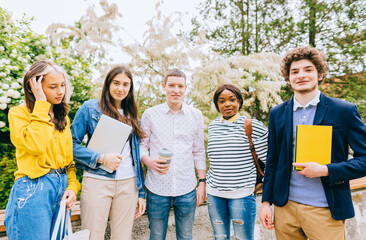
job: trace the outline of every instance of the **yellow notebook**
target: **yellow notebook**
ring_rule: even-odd
[[[310,125],[298,125],[296,130],[295,151],[295,162],[299,163],[314,162],[324,165],[331,163],[332,131],[332,126]],[[302,170],[302,168],[294,167],[294,170]]]

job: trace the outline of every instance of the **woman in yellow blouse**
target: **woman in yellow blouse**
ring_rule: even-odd
[[[71,209],[75,203],[77,193],[80,189],[80,184],[77,180],[73,159],[72,140],[70,129],[70,122],[67,116],[68,106],[66,102],[71,94],[71,90],[65,72],[55,64],[49,61],[38,61],[33,64],[25,75],[23,84],[26,105],[22,105],[11,108],[8,115],[11,141],[16,148],[17,165],[18,169],[15,173],[15,182],[12,188],[6,209],[4,222],[9,239],[41,239],[50,240],[53,226],[57,216],[60,201],[66,199],[67,208]]]

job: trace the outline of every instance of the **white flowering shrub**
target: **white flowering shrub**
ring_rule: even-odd
[[[89,7],[84,15],[74,24],[68,25],[61,23],[53,23],[47,28],[46,33],[49,34],[52,44],[60,44],[66,40],[68,43],[68,49],[75,54],[81,56],[86,59],[89,59],[93,67],[101,73],[100,79],[102,79],[111,66],[111,60],[107,56],[112,47],[123,41],[123,39],[119,38],[116,32],[123,29],[115,22],[122,17],[122,14],[118,12],[118,7],[116,3],[109,4],[107,0],[100,0],[99,4],[102,14],[98,14],[94,6]]]
[[[161,87],[162,79],[166,71],[172,68],[178,68],[184,71],[189,75],[190,69],[190,60],[196,53],[192,53],[194,49],[187,40],[173,33],[173,29],[179,24],[182,14],[178,13],[171,14],[168,16],[163,15],[161,8],[162,1],[158,1],[156,5],[156,15],[150,20],[146,24],[148,28],[145,32],[142,42],[135,41],[135,43],[125,46],[123,39],[118,38],[118,31],[124,31],[123,27],[118,25],[117,22],[122,16],[115,3],[109,4],[107,0],[100,0],[99,3],[101,10],[101,14],[97,14],[95,7],[90,7],[75,25],[67,25],[60,23],[53,24],[48,27],[47,32],[51,37],[53,43],[57,43],[65,39],[73,39],[70,42],[71,49],[92,59],[93,67],[99,71],[100,75],[98,82],[100,88],[95,92],[100,92],[102,80],[115,60],[107,58],[107,50],[112,48],[129,55],[131,59],[128,65],[134,77],[136,98],[139,108],[140,115],[147,108],[161,103],[165,101],[165,96],[162,91]]]
[[[74,87],[74,93],[70,101],[71,109],[70,116],[72,117],[81,103],[89,98],[89,94],[92,87],[90,81],[91,75],[90,64],[88,60],[84,59],[79,55],[73,52],[68,50],[68,43],[65,39],[56,46],[50,46],[49,41],[46,37],[35,33],[29,28],[29,22],[25,18],[21,21],[13,21],[8,13],[4,9],[0,8],[0,131],[4,133],[9,131],[8,125],[7,114],[10,107],[24,103],[23,77],[26,71],[35,60],[42,59],[51,59],[66,70]]]
[[[203,113],[203,114],[211,119],[215,118],[218,114],[213,101],[213,95],[219,85],[227,83],[234,84],[242,91],[244,100],[243,103],[243,110],[246,115],[264,121],[268,121],[269,113],[271,108],[282,102],[280,95],[281,88],[285,83],[281,77],[280,68],[281,56],[276,54],[268,53],[258,53],[247,56],[238,55],[231,57],[223,57],[219,55],[213,55],[202,60],[202,65],[196,68],[192,76],[192,90],[189,95],[197,106]]]
[[[275,54],[255,54],[248,56],[238,56],[231,57],[216,55],[208,51],[206,35],[203,31],[195,44],[187,41],[182,34],[177,34],[175,30],[180,29],[182,14],[176,12],[167,16],[163,14],[161,7],[164,2],[160,1],[156,4],[156,15],[146,23],[147,27],[143,40],[126,46],[122,39],[116,39],[117,32],[124,29],[115,22],[123,15],[119,12],[116,4],[109,4],[107,0],[100,0],[99,4],[102,10],[102,14],[98,15],[93,7],[89,8],[84,16],[74,25],[67,25],[59,23],[53,24],[47,30],[51,37],[53,43],[61,42],[65,39],[69,39],[70,49],[75,49],[76,54],[83,54],[91,58],[96,69],[98,69],[101,77],[107,72],[113,60],[108,62],[106,55],[107,46],[120,48],[120,51],[129,55],[131,59],[129,65],[134,77],[136,96],[140,114],[147,108],[165,102],[165,97],[161,87],[163,77],[167,70],[174,68],[182,69],[188,77],[188,95],[187,102],[192,102],[210,119],[218,114],[213,107],[212,98],[213,93],[217,86],[226,82],[230,82],[240,87],[245,95],[244,110],[247,114],[262,120],[267,120],[271,108],[281,102],[280,92],[283,85],[279,65],[281,57]]]
[[[136,83],[136,100],[139,106],[140,115],[148,108],[165,102],[165,95],[162,90],[163,77],[167,71],[173,68],[177,68],[183,71],[188,76],[192,69],[189,62],[194,58],[192,50],[194,49],[187,40],[180,36],[178,36],[172,31],[175,27],[179,26],[181,13],[173,13],[168,16],[164,16],[160,8],[160,1],[156,7],[157,14],[147,22],[148,29],[145,31],[142,43],[136,43],[123,47],[124,51],[132,58],[129,66],[134,75]]]
[[[53,61],[61,66],[67,73],[70,79],[71,83],[73,87],[73,93],[69,103],[70,107],[70,111],[68,115],[71,120],[72,121],[77,111],[83,103],[83,102],[92,98],[92,90],[94,89],[94,85],[91,80],[92,78],[92,69],[91,62],[88,58],[84,58],[76,52],[70,49],[69,42],[64,39],[59,45],[53,46],[54,50],[51,52],[50,57]]]
[[[24,102],[23,97],[22,78],[27,68],[36,60],[37,56],[46,55],[47,49],[47,41],[44,36],[38,35],[32,32],[29,28],[29,24],[24,21],[16,22],[12,21],[8,13],[0,7],[0,131],[5,132],[9,131],[7,117],[8,109],[13,106],[20,104]]]

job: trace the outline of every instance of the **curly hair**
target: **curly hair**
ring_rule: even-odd
[[[285,80],[285,81],[289,81],[289,73],[291,64],[295,61],[299,61],[305,59],[311,61],[315,66],[318,72],[319,77],[321,74],[322,78],[318,81],[319,85],[324,79],[328,73],[329,69],[328,65],[326,61],[326,57],[324,53],[312,47],[308,46],[305,46],[294,49],[286,54],[282,61],[281,68],[282,75],[284,76]]]

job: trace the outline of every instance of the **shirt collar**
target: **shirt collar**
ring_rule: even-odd
[[[166,101],[163,105],[163,110],[165,114],[170,113],[168,112],[174,113],[170,108],[168,104],[167,103]],[[176,113],[180,113],[180,112],[184,114],[186,107],[186,106],[183,102],[182,107],[179,111],[175,112]]]
[[[299,108],[303,108],[305,109],[309,107],[310,106],[317,106],[317,105],[320,101],[320,92],[318,89],[316,96],[310,101],[305,105],[304,106],[299,103],[294,96],[294,100],[293,111],[295,111]]]
[[[230,123],[232,123],[236,121],[240,116],[240,115],[238,112],[237,114],[233,116],[229,119],[227,119],[227,120],[222,117],[221,120],[222,122],[227,121]]]

